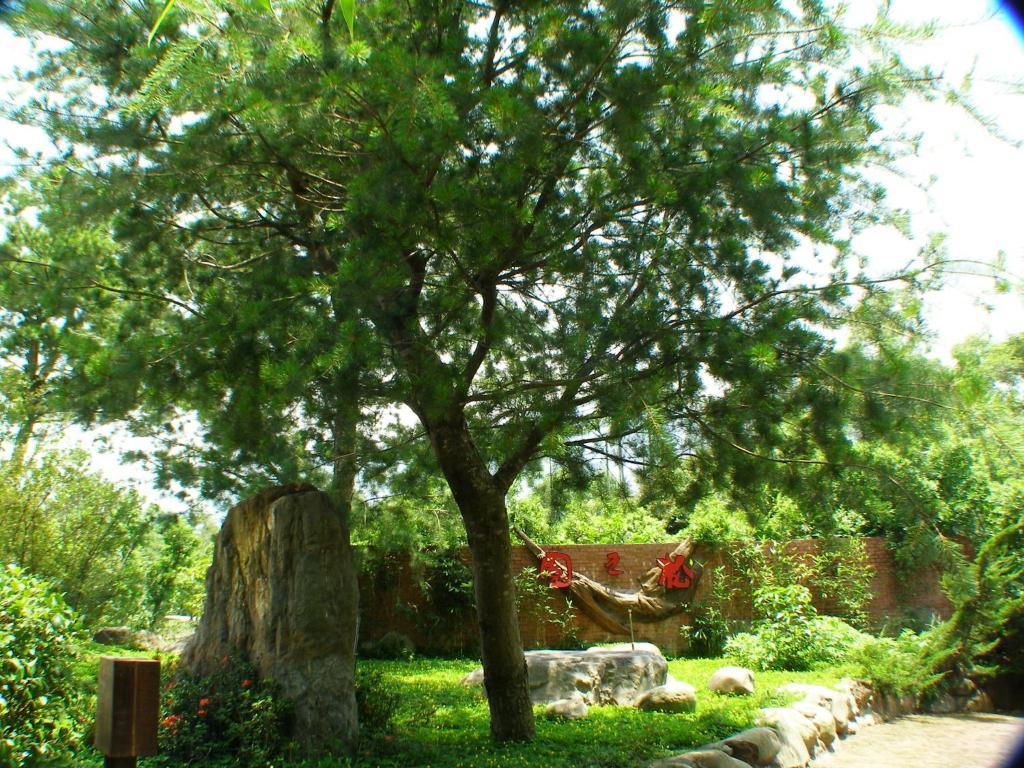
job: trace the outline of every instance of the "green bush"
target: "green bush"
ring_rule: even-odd
[[[829,538],[819,540],[819,550],[814,558],[813,573],[810,579],[811,587],[819,598],[831,601],[838,616],[860,630],[868,626],[867,608],[871,599],[870,581],[872,571],[870,567],[864,541],[854,538]]]
[[[51,590],[46,583],[27,575],[17,567],[10,565],[0,570],[0,765],[16,768],[69,763],[70,755],[81,738],[77,721],[82,707],[73,677],[75,618],[60,596]]]
[[[692,615],[690,624],[681,627],[681,632],[685,633],[689,641],[687,649],[687,655],[697,657],[710,657],[722,655],[729,637],[730,623],[719,606],[714,604],[696,606]]]
[[[710,579],[711,589],[702,601],[693,606],[690,624],[681,626],[680,631],[687,640],[686,656],[694,657],[711,657],[720,656],[724,653],[725,645],[738,622],[727,618],[730,602],[737,589],[732,579],[728,578],[724,568],[707,569],[703,578]]]
[[[735,635],[726,644],[724,652],[745,666],[759,669],[806,670],[823,665],[839,663],[847,658],[851,649],[869,637],[835,617],[819,617],[812,603],[809,590],[801,585],[794,584],[782,587],[767,587],[754,591],[754,602],[757,619],[754,625],[754,632]]]
[[[686,527],[681,531],[680,536],[707,543],[726,544],[742,541],[748,541],[754,538],[755,532],[746,516],[732,504],[719,495],[710,495],[700,500],[688,518]]]
[[[872,681],[876,690],[897,695],[917,694],[936,681],[937,677],[931,670],[930,656],[925,645],[926,638],[906,629],[896,638],[873,638],[859,644],[851,654],[851,660],[859,667],[861,676]]]
[[[441,551],[431,565],[426,586],[434,612],[445,619],[468,616],[474,611],[475,605],[472,570],[462,561],[458,548]]]
[[[165,692],[160,733],[161,754],[167,765],[204,764],[231,757],[233,766],[262,768],[292,750],[290,738],[292,703],[282,696],[276,685],[259,679],[253,666],[242,659],[225,657],[216,671],[207,677],[194,676],[186,672],[170,676]]]
[[[392,729],[401,699],[393,680],[388,679],[380,669],[358,666],[356,672],[355,689],[359,726],[362,733],[366,734],[385,733]]]

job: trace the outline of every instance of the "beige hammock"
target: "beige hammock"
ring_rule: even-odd
[[[661,584],[662,568],[657,566],[649,570],[640,580],[641,588],[637,592],[610,588],[582,574],[572,572],[571,579],[565,564],[555,559],[549,559],[547,565],[558,568],[564,580],[569,581],[568,590],[570,600],[587,616],[604,629],[612,633],[629,635],[629,621],[650,623],[659,621],[684,611],[692,601],[702,573],[702,567],[695,562],[688,565],[692,575],[686,588],[668,590]],[[541,563],[548,554],[518,527],[513,527],[514,533]],[[696,546],[688,538],[678,545],[669,556],[670,562],[681,556],[684,562],[689,561]]]

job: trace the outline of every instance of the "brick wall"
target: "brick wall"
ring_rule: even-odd
[[[413,571],[406,556],[389,552],[374,575],[361,578],[361,642],[374,641],[392,629],[408,635],[420,650],[442,653],[473,653],[476,646],[476,619],[471,611],[438,612],[424,583],[428,573]],[[884,538],[863,538],[870,575],[869,621],[876,628],[909,615],[920,621],[950,615],[951,607],[940,588],[936,571],[923,571],[908,579],[898,574]],[[569,554],[574,570],[614,588],[637,589],[639,578],[655,565],[657,559],[672,551],[678,542],[659,544],[607,545],[544,545],[546,549]],[[714,580],[728,573],[740,547],[763,546],[752,543],[696,550],[693,557],[705,567],[694,601],[699,604],[713,588]],[[634,622],[635,639],[653,642],[669,653],[679,653],[687,643],[679,628],[690,622],[690,614],[685,612],[657,623]],[[524,645],[528,648],[556,646],[560,640],[558,630],[525,612],[520,621]],[[628,640],[626,636],[610,635],[577,612],[573,620],[577,635],[584,644]],[[742,622],[750,619],[750,592],[739,595],[725,608],[727,618]],[[784,551],[795,558],[814,556],[819,545],[815,539],[786,542]],[[536,560],[525,547],[513,547],[513,564],[517,572],[537,569]],[[617,551],[622,575],[610,576],[605,569],[607,554]],[[815,606],[824,615],[834,611],[834,606],[815,597]],[[553,590],[557,606],[565,600],[563,590]]]

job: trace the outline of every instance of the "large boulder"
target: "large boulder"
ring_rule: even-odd
[[[918,711],[918,698],[911,694],[898,695],[884,691],[875,692],[872,710],[883,720],[889,720]]]
[[[841,736],[847,733],[849,721],[855,716],[857,708],[853,695],[848,692],[811,684],[791,683],[779,687],[780,691],[804,696],[804,701],[823,706],[831,712],[835,721],[836,731]]]
[[[309,485],[296,484],[268,489],[230,509],[217,538],[213,562],[207,574],[205,610],[196,633],[183,651],[182,662],[193,674],[208,675],[225,656],[242,656],[252,663],[261,677],[273,679],[294,703],[294,735],[311,755],[354,745],[357,733],[354,673],[358,595],[347,521],[326,495]]]
[[[819,744],[826,749],[831,749],[837,736],[835,721],[830,710],[812,701],[805,700],[795,703],[792,708],[810,720],[816,729]]]
[[[668,713],[693,713],[696,708],[696,692],[693,686],[675,679],[669,678],[665,684],[649,690],[644,693],[636,700],[635,705],[638,709],[645,711],[654,711]]]
[[[588,705],[613,705],[632,706],[645,692],[663,685],[667,678],[667,661],[655,646],[633,649],[627,644],[610,648],[597,647],[582,651],[561,651],[543,650],[526,652],[526,658],[531,702],[535,704],[546,704],[569,698],[578,692]],[[464,685],[478,685],[484,683],[483,670],[479,668],[462,679]]]
[[[834,687],[838,690],[848,693],[852,696],[856,706],[856,715],[869,708],[872,701],[873,689],[869,681],[862,680],[851,678],[842,678]]]
[[[750,768],[748,763],[738,760],[725,752],[717,749],[701,749],[662,759],[651,764],[650,768]]]
[[[134,647],[134,630],[126,626],[100,627],[93,635],[93,642],[98,644],[125,647]]]
[[[767,727],[756,727],[742,732],[725,740],[721,743],[733,757],[752,766],[771,766],[775,764],[780,753],[784,748],[783,742],[777,730]]]
[[[952,714],[961,711],[957,700],[951,693],[945,692],[938,695],[927,703],[925,707],[925,711],[932,714]]]
[[[93,641],[98,644],[116,646],[143,651],[178,652],[182,651],[182,646],[175,641],[165,639],[155,633],[144,630],[134,630],[125,626],[118,626],[114,627],[102,627],[93,634]]]
[[[776,757],[776,764],[781,768],[795,768],[806,765],[810,760],[811,752],[815,750],[818,738],[817,730],[812,722],[803,715],[790,708],[763,708],[755,724],[773,728],[779,734],[783,748]]]
[[[711,691],[724,694],[752,695],[754,691],[754,673],[750,669],[733,666],[724,666],[715,671],[709,680],[708,686]]]

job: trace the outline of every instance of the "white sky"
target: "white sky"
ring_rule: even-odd
[[[988,333],[995,341],[1024,331],[1024,301],[1020,291],[1024,273],[1024,238],[1021,234],[1021,181],[1024,177],[1024,150],[996,138],[960,108],[947,103],[915,104],[893,118],[905,121],[909,131],[922,133],[921,151],[901,164],[909,179],[894,179],[888,184],[890,203],[909,209],[915,242],[909,243],[893,233],[862,239],[857,248],[870,255],[873,263],[896,266],[906,262],[930,233],[945,232],[950,258],[991,262],[1000,250],[1006,252],[1006,265],[1017,290],[997,296],[990,281],[975,277],[951,277],[945,289],[931,297],[927,305],[927,322],[937,335],[932,352],[947,361],[952,347],[969,336]],[[981,112],[998,122],[999,130],[1009,138],[1024,142],[1024,35],[993,2],[927,2],[895,0],[891,12],[896,19],[914,21],[936,18],[942,28],[933,40],[903,49],[906,60],[913,64],[929,64],[957,86],[973,70],[972,97]],[[869,4],[857,2],[851,6],[864,9]],[[1019,82],[1016,95],[1009,84]]]
[[[890,203],[910,210],[914,240],[910,242],[890,232],[875,232],[861,236],[856,245],[879,271],[908,264],[930,233],[946,233],[949,258],[991,262],[1000,250],[1006,252],[1006,265],[1016,290],[997,296],[991,281],[975,276],[954,277],[927,302],[927,319],[936,336],[932,354],[949,361],[952,347],[972,334],[987,334],[996,341],[1024,331],[1024,247],[1021,183],[1024,178],[1024,149],[996,138],[959,108],[946,103],[911,103],[899,113],[889,115],[887,126],[922,134],[921,151],[900,164],[906,178],[888,177]],[[981,112],[995,120],[1001,132],[1013,140],[1024,141],[1024,31],[1015,28],[1009,15],[990,0],[893,0],[892,15],[895,19],[918,22],[935,19],[941,27],[934,39],[901,49],[909,64],[928,64],[958,86],[968,73],[973,72],[972,99]],[[24,90],[13,75],[16,68],[30,66],[31,55],[28,43],[0,25],[0,101],[8,103]],[[0,119],[0,138],[12,144],[43,150],[47,142],[36,130]],[[103,469],[118,479],[134,480],[146,492],[146,476],[141,471],[103,460]],[[857,0],[848,15],[849,22],[867,21],[873,14],[874,3]],[[13,155],[0,145],[0,175],[12,169]]]

